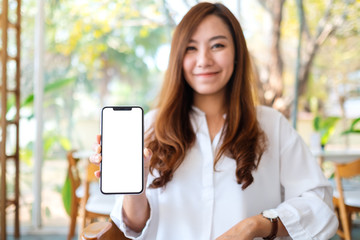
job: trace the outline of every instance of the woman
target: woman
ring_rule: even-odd
[[[127,236],[136,239],[244,239],[286,237],[294,239],[329,239],[335,232],[338,224],[332,208],[332,190],[316,162],[304,143],[282,115],[272,109],[255,105],[250,59],[241,27],[231,12],[223,4],[200,3],[192,8],[178,25],[174,33],[168,67],[156,109],[147,114],[145,124],[147,129],[145,143],[147,147],[144,151],[147,190],[138,195],[120,197],[110,217]],[[101,147],[97,145],[97,153],[89,160],[99,164]]]

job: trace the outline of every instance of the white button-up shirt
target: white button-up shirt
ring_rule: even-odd
[[[219,132],[211,143],[205,113],[194,107],[191,113],[191,122],[196,135],[196,140],[194,145],[188,152],[183,162],[175,172],[172,180],[163,188],[153,189],[147,188],[146,193],[151,211],[150,216],[143,231],[139,233],[135,233],[124,224],[122,218],[122,197],[120,196],[111,214],[112,219],[127,237],[134,239],[165,240],[208,240],[217,238],[243,219],[256,215],[267,209],[275,209],[290,235],[292,239],[328,239],[333,236],[336,231],[338,223],[332,208],[332,189],[316,161],[301,138],[282,115],[270,108],[264,107],[257,107],[257,116],[260,126],[266,134],[268,141],[268,147],[261,159],[257,170],[253,171],[254,182],[243,191],[236,181],[235,171],[236,167],[235,160],[225,156],[220,159],[214,172],[213,164],[217,148],[222,144]],[[156,112],[152,111],[146,115],[145,122],[146,127],[150,126]],[[148,185],[152,182],[155,176],[148,175]]]

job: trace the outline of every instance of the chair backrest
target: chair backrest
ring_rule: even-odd
[[[343,190],[342,181],[340,181],[344,178],[352,178],[356,176],[360,175],[360,158],[356,160],[348,163],[340,164],[336,164],[335,167],[335,177],[337,188],[339,192],[340,196],[340,198],[343,198]]]
[[[73,197],[76,197],[75,191],[81,184],[81,180],[77,164],[78,164],[79,160],[79,158],[75,158],[73,154],[77,151],[76,150],[72,150],[67,152],[68,166],[68,173],[70,181],[72,194]]]
[[[99,166],[96,165],[91,163],[89,163],[85,166],[87,166],[85,178],[84,192],[85,204],[89,197],[90,191],[90,186],[91,182],[98,181],[100,180],[94,175],[94,172],[97,170],[99,170]]]
[[[338,175],[344,178],[349,178],[354,177],[358,175],[360,175],[360,158],[356,160],[349,163],[343,164],[337,164],[336,168]]]
[[[99,170],[99,166],[91,163],[88,163],[87,168],[86,181],[90,182],[94,181],[98,181],[98,179],[95,175],[94,172],[97,170]]]

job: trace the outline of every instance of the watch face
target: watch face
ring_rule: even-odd
[[[276,211],[277,210],[271,209],[269,210],[267,210],[263,211],[263,216],[267,218],[273,219],[278,217],[278,215]]]

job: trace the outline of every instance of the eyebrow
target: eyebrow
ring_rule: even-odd
[[[216,35],[218,36],[211,37],[209,40],[209,42],[220,39],[223,39],[228,40],[228,38],[226,36],[222,35]],[[189,43],[195,43],[198,41],[191,39],[190,39]]]

